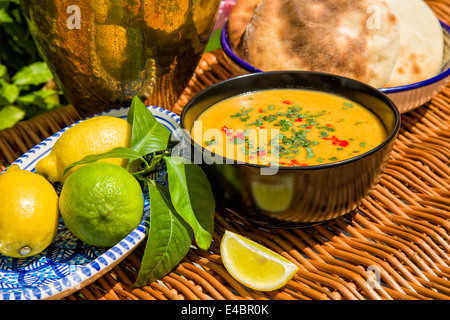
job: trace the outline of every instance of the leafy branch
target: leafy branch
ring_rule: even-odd
[[[132,132],[130,148],[120,147],[101,154],[90,155],[72,164],[65,169],[65,173],[75,166],[89,163],[108,158],[123,158],[128,159],[128,169],[134,161],[141,161],[140,170],[131,173],[148,187],[150,208],[148,237],[138,277],[134,286],[142,286],[161,278],[173,269],[185,256],[194,240],[200,249],[207,250],[211,244],[214,225],[215,202],[208,179],[202,169],[194,163],[189,163],[182,157],[171,156],[167,150],[169,143],[170,131],[155,119],[153,115],[145,106],[139,98],[135,96],[129,109],[127,120],[132,124]],[[168,182],[168,187],[162,186],[149,176],[161,161],[165,162],[167,168]],[[148,163],[145,155],[153,155]]]

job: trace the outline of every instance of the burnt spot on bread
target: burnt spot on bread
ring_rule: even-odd
[[[420,66],[415,62],[414,62],[411,67],[412,73],[417,75],[421,75],[422,74],[422,70]]]
[[[411,72],[416,75],[420,75],[422,72],[422,70],[418,62],[418,58],[416,54],[412,53],[410,53],[408,60],[410,64],[411,68]]]
[[[399,22],[396,15],[392,13],[389,13],[388,16],[388,20],[389,24],[393,26],[398,24]]]

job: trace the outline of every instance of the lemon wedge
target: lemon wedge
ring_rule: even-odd
[[[222,239],[220,249],[223,263],[228,272],[239,282],[250,288],[261,291],[268,291],[275,290],[285,285],[299,269],[296,265],[280,255],[261,245],[240,235],[226,230]]]

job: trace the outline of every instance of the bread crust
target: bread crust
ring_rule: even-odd
[[[247,27],[250,23],[253,17],[256,8],[261,1],[262,0],[238,0],[235,5],[231,11],[228,21],[228,36],[230,45],[233,50],[237,52],[241,52],[242,48],[242,38],[245,32]]]
[[[398,19],[383,0],[261,0],[253,10],[253,14],[241,37],[242,48],[235,44],[237,50],[241,49],[242,58],[254,66],[264,71],[279,70],[301,70],[327,72],[359,80],[377,87],[383,87],[387,82],[395,65],[400,43],[400,33]],[[370,24],[374,14],[377,14],[378,24]],[[236,43],[240,40],[235,38]],[[370,11],[371,7],[375,12]],[[247,15],[252,11],[248,10]]]

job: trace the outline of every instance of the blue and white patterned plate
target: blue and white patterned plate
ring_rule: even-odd
[[[85,244],[79,240],[68,231],[61,219],[56,237],[49,247],[40,254],[33,257],[21,259],[7,257],[0,255],[0,300],[25,300],[60,299],[78,290],[94,281],[113,268],[144,240],[148,226],[149,204],[147,200],[145,202],[143,218],[139,226],[115,246],[108,248],[93,247]],[[46,139],[31,149],[14,162],[23,169],[35,172],[35,166],[36,162],[47,155],[60,135],[75,124],[65,128]],[[179,123],[180,119],[177,115],[167,110],[157,107],[148,107],[157,120],[168,128],[177,139],[178,137]],[[109,111],[97,115],[107,115],[126,119],[128,108],[122,108]]]

